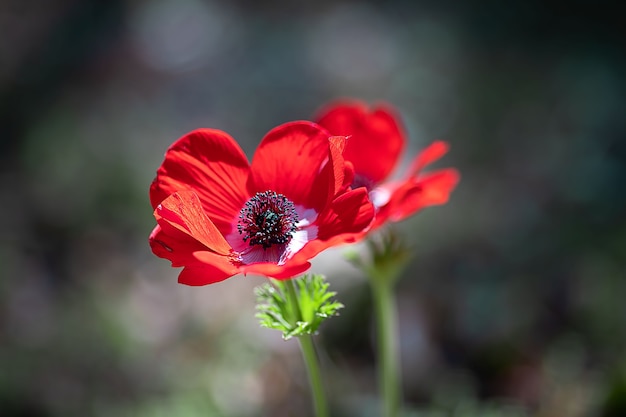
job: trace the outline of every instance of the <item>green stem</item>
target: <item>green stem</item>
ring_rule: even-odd
[[[315,412],[315,417],[328,417],[328,408],[321,379],[321,374],[317,356],[311,335],[303,335],[298,337],[301,349],[307,370],[312,393]],[[287,295],[298,321],[302,321],[302,316],[295,287],[293,280],[287,280],[284,282],[287,289]]]
[[[400,397],[399,383],[400,379],[399,374],[399,355],[397,343],[397,309],[393,292],[393,283],[387,280],[376,280],[372,280],[373,299],[375,306],[377,334],[377,340],[380,364],[378,369],[380,391],[382,394],[384,401],[383,417],[396,417],[398,413]]]
[[[299,338],[301,348],[306,365],[314,401],[315,413],[316,417],[328,417],[328,409],[321,379],[321,375],[316,353],[312,338],[310,335],[304,335]]]

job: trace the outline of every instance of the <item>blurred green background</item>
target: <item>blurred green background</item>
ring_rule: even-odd
[[[626,128],[626,59],[619,15],[608,2],[549,3],[537,1],[405,2],[132,0],[2,0],[0,8],[0,416],[176,416],[310,416],[308,386],[296,341],[282,342],[279,333],[257,327],[252,289],[264,281],[259,277],[237,277],[209,287],[191,288],[176,284],[177,271],[151,254],[146,239],[154,224],[147,189],[168,145],[194,127],[217,127],[235,136],[249,156],[267,130],[286,121],[310,118],[319,106],[339,96],[391,102],[402,112],[411,140],[404,162],[434,139],[449,140],[452,150],[437,166],[456,166],[464,176],[448,205],[424,211],[400,226],[416,255],[398,286],[406,416],[626,416]],[[366,283],[337,250],[317,258],[313,271],[324,271],[346,306],[341,316],[327,323],[318,337],[334,416],[377,416],[371,301]]]

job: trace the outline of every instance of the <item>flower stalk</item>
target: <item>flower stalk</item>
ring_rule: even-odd
[[[400,385],[398,337],[397,307],[393,293],[393,285],[389,281],[374,280],[371,285],[376,317],[376,328],[379,364],[379,388],[384,402],[382,415],[386,417],[397,417],[400,401]]]
[[[399,235],[389,228],[384,232],[368,240],[369,258],[364,258],[353,252],[347,254],[348,260],[363,271],[369,280],[373,298],[376,328],[376,342],[379,361],[378,376],[380,393],[383,399],[382,412],[382,417],[397,417],[400,410],[401,398],[400,382],[401,378],[400,372],[399,337],[396,299],[394,295],[395,284],[411,256],[411,252]]]
[[[298,336],[300,346],[306,367],[312,394],[315,413],[315,417],[328,417],[328,408],[321,378],[321,374],[317,356],[311,335],[309,334],[303,334]],[[295,286],[291,279],[284,282],[287,289],[287,296],[298,321],[302,322],[302,315]]]
[[[320,368],[312,337],[323,321],[338,314],[338,310],[344,308],[342,304],[334,300],[335,292],[329,290],[329,285],[322,275],[313,274],[292,280],[276,280],[256,288],[257,302],[257,317],[260,321],[261,326],[282,331],[284,340],[294,337],[298,338],[306,367],[312,394],[314,408],[316,417],[328,417],[328,407],[322,382]]]

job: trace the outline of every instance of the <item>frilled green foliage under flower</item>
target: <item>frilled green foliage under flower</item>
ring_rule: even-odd
[[[332,299],[337,293],[329,290],[329,286],[323,275],[311,274],[297,279],[282,281],[272,280],[272,284],[268,283],[256,288],[255,292],[257,297],[257,312],[256,316],[260,321],[260,326],[282,331],[285,340],[295,337],[314,334],[325,319],[337,315],[340,308],[344,305]]]

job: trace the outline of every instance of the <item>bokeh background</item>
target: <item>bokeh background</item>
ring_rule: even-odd
[[[620,15],[609,3],[521,1],[413,2],[145,0],[1,0],[0,19],[0,416],[172,416],[281,417],[310,415],[308,387],[296,341],[283,342],[278,332],[259,328],[255,318],[253,288],[265,281],[259,277],[238,277],[209,287],[191,288],[176,284],[177,271],[151,254],[146,239],[154,224],[147,189],[169,143],[196,127],[217,127],[235,136],[249,157],[267,130],[286,121],[310,118],[321,105],[340,96],[387,102],[399,107],[411,139],[404,162],[436,138],[450,141],[452,151],[437,166],[456,166],[464,176],[448,205],[426,210],[398,227],[416,252],[398,287],[406,416],[626,416],[626,133],[625,56]],[[325,272],[347,308],[324,326],[318,340],[334,416],[378,416],[371,299],[366,281],[337,250],[317,258],[313,270]]]

